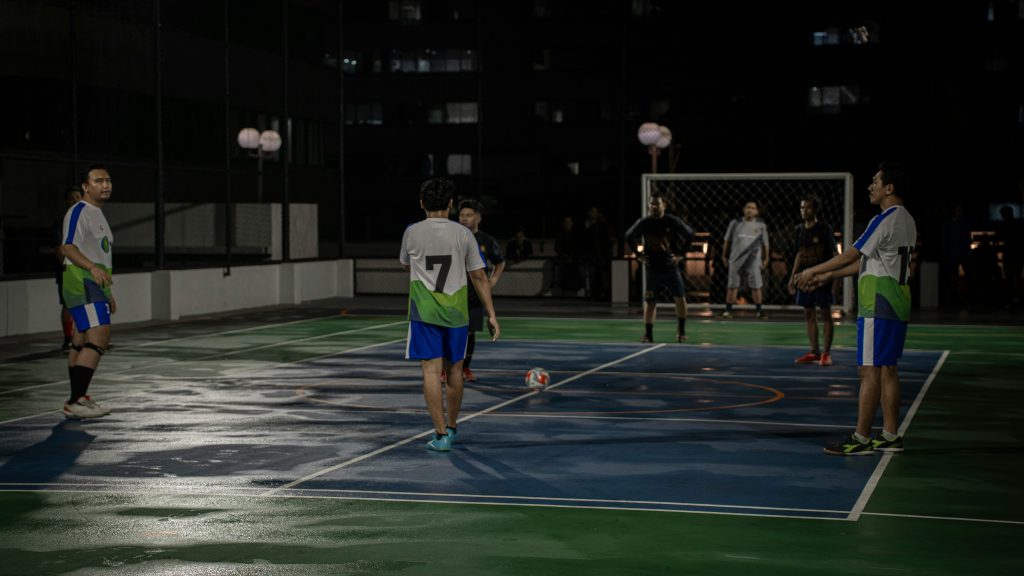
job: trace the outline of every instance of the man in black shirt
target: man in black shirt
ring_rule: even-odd
[[[795,278],[800,271],[827,261],[837,254],[837,249],[831,226],[817,220],[818,200],[813,195],[803,199],[800,204],[800,212],[803,222],[795,227],[795,244],[797,251],[794,261],[791,278],[788,286],[790,294],[796,294],[796,303],[804,308],[807,333],[811,349],[808,353],[796,359],[794,363],[807,364],[816,363],[823,367],[833,365],[830,353],[833,337],[833,326],[831,318],[831,309],[834,299],[833,281],[807,292],[796,288]],[[823,325],[824,351],[819,348],[816,314],[816,308],[820,309],[820,314]]]
[[[474,200],[465,200],[459,203],[459,222],[471,230],[479,247],[482,259],[485,265],[485,272],[488,276],[491,290],[495,287],[506,265],[499,243],[493,237],[479,229],[479,225],[482,220],[482,207],[480,203]],[[475,374],[471,371],[470,366],[475,348],[475,332],[483,329],[483,307],[475,289],[470,289],[468,293],[469,323],[469,329],[466,354],[463,364],[463,376],[465,382],[472,382],[477,380]]]
[[[666,213],[667,206],[664,197],[652,193],[648,203],[648,216],[641,218],[631,226],[625,235],[626,243],[644,265],[646,285],[643,310],[645,333],[640,342],[653,342],[653,325],[656,315],[656,306],[659,290],[663,287],[667,288],[674,300],[677,318],[677,342],[686,341],[685,327],[687,308],[684,282],[678,265],[685,260],[685,254],[694,235],[693,230],[678,217]]]

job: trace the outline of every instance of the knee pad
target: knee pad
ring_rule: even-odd
[[[91,342],[86,342],[81,348],[88,348],[93,350],[97,352],[101,356],[105,355],[106,350],[96,345]]]

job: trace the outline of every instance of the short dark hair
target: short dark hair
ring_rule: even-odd
[[[455,190],[455,186],[454,182],[446,178],[433,178],[424,182],[420,188],[420,198],[426,210],[433,212],[447,209],[454,198]]]
[[[460,202],[458,206],[459,213],[464,209],[471,209],[478,213],[478,214],[482,214],[483,211],[481,203],[475,200],[471,199],[465,199]]]
[[[99,164],[97,163],[93,163],[86,166],[79,172],[78,177],[79,185],[88,184],[89,180],[89,174],[94,170],[101,170],[108,171],[105,165]]]
[[[820,205],[819,200],[816,196],[812,195],[808,195],[802,198],[802,202],[806,202],[812,205],[817,210]]]
[[[893,193],[901,198],[905,198],[904,190],[906,179],[906,171],[902,164],[897,162],[882,162],[877,169],[881,172],[881,180],[883,185],[893,185]]]
[[[652,200],[656,199],[660,200],[665,207],[667,212],[670,204],[669,199],[660,192],[652,192],[649,199]]]

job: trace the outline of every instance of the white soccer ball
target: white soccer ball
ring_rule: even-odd
[[[540,389],[546,387],[551,382],[549,373],[544,368],[536,367],[531,369],[526,373],[525,380],[527,387],[534,389]]]

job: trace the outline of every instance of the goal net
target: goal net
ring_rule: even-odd
[[[717,309],[724,306],[728,272],[722,261],[723,240],[731,220],[742,218],[744,204],[752,200],[759,204],[761,218],[768,226],[770,247],[770,266],[763,272],[764,282],[762,293],[765,308],[797,308],[787,288],[795,253],[795,227],[802,222],[799,207],[802,199],[812,195],[819,200],[818,219],[832,226],[839,252],[852,240],[852,176],[848,173],[762,173],[740,174],[646,174],[642,175],[641,214],[646,215],[648,199],[654,191],[668,200],[668,212],[681,218],[694,229],[696,236],[688,251],[684,273],[688,302]],[[847,277],[836,291],[836,306],[848,313],[853,311],[853,281]],[[753,305],[749,291],[741,289],[737,309]],[[663,295],[662,302],[672,302]]]

